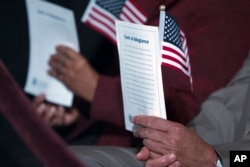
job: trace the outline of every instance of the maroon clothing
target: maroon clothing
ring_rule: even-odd
[[[209,94],[219,88],[224,87],[241,66],[250,48],[250,39],[249,35],[250,23],[250,1],[246,1],[223,0],[219,1],[215,0],[205,0],[201,1],[191,0],[167,0],[163,1],[152,1],[145,3],[139,3],[144,11],[150,15],[147,25],[158,25],[159,11],[159,4],[166,4],[166,11],[171,14],[187,37],[187,43],[189,51],[191,67],[191,73],[193,80],[193,92],[191,89],[190,80],[183,74],[179,71],[166,67],[162,67],[163,82],[165,99],[167,114],[168,119],[180,122],[186,124],[199,112],[200,104],[206,99]],[[108,123],[112,126],[107,125],[98,142],[97,145],[107,144],[108,145],[130,145],[132,138],[132,134],[124,130],[123,107],[120,81],[117,70],[117,76],[113,76],[101,75],[94,99],[91,105],[89,118],[85,119],[83,123],[79,123],[80,126],[78,130],[84,129],[88,122],[94,123],[96,121],[104,121]],[[110,131],[113,125],[120,127],[120,131],[111,135]]]
[[[0,61],[0,76],[1,80],[0,103],[0,113],[2,113],[18,134],[24,142],[34,154],[43,164],[43,166],[54,167],[58,166],[63,167],[67,167],[71,166],[78,167],[86,167],[71,151],[66,145],[64,141],[48,126],[46,126],[39,116],[39,115],[35,113],[35,109],[29,100],[22,91],[1,60]],[[21,164],[25,164],[29,167],[32,157],[25,159],[27,155],[17,155],[23,157]],[[12,161],[18,160],[20,161],[18,156]],[[6,134],[1,134],[3,139]],[[19,150],[20,154],[22,152]]]

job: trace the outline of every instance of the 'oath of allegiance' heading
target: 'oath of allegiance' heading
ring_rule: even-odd
[[[141,43],[148,44],[149,44],[149,41],[147,40],[142,39],[135,37],[127,35],[124,35],[124,38],[127,40],[135,41],[141,44]]]

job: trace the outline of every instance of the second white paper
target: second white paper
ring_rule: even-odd
[[[30,58],[28,71],[28,75],[25,87],[25,91],[33,95],[38,95],[41,93],[45,93],[46,96],[46,100],[50,101],[50,102],[66,106],[71,106],[73,99],[73,93],[64,86],[61,82],[47,74],[49,68],[48,63],[50,57],[55,51],[55,47],[58,45],[63,44],[71,47],[77,51],[79,51],[78,40],[75,24],[74,16],[72,11],[46,1],[36,0],[26,0],[27,11],[29,24],[30,40]]]
[[[116,28],[117,42],[119,54],[122,89],[124,108],[125,125],[127,130],[132,131],[134,126],[132,122],[131,123],[131,118],[136,115],[152,115],[161,117],[166,118],[165,104],[163,92],[162,77],[160,62],[160,55],[159,36],[158,27],[141,25],[125,22],[120,21],[116,21]]]

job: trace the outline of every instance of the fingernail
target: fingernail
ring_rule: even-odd
[[[52,106],[49,111],[50,116],[51,115],[56,111],[56,107],[54,106]]]
[[[175,161],[176,157],[175,154],[170,154],[169,157],[170,162],[171,161]]]
[[[42,104],[38,106],[38,111],[41,111],[45,109],[45,104]]]

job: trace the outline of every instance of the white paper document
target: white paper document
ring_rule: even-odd
[[[28,74],[24,90],[28,93],[36,96],[41,93],[45,93],[47,100],[53,103],[62,105],[67,106],[71,106],[73,99],[73,93],[64,86],[61,82],[54,78],[48,75],[49,66],[48,63],[50,57],[55,51],[56,46],[61,44],[69,46],[75,50],[79,52],[79,47],[77,33],[75,24],[74,15],[72,11],[54,4],[45,1],[37,0],[26,0],[29,27],[30,45],[30,58],[28,70]]]
[[[136,115],[152,115],[161,117],[166,119],[166,114],[164,96],[163,92],[162,77],[160,62],[160,57],[159,34],[158,27],[141,25],[119,21],[116,21],[116,28],[117,42],[119,54],[120,68],[122,89],[124,108],[124,114],[125,120],[126,130],[132,131],[134,126],[132,122],[131,123],[131,118]]]

